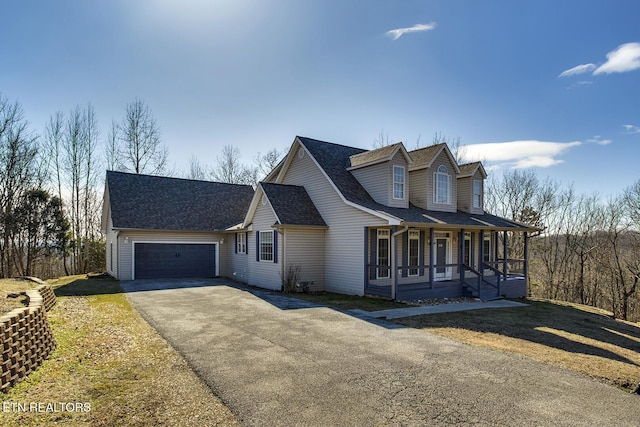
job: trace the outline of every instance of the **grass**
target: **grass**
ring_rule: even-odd
[[[345,310],[358,309],[366,311],[374,311],[398,308],[408,308],[407,304],[388,300],[380,298],[364,297],[352,295],[345,295],[327,292],[313,293],[307,294],[303,293],[291,294],[290,296]]]
[[[25,307],[26,296],[21,295],[17,297],[9,297],[6,295],[11,294],[15,295],[34,288],[39,284],[26,280],[20,279],[0,279],[0,317],[8,313],[14,309]]]
[[[538,300],[527,300],[529,307],[502,309],[491,309],[417,316],[394,320],[395,323],[431,332],[473,345],[524,355],[539,361],[570,369],[629,391],[633,390],[640,382],[640,325],[612,319],[607,312],[589,307],[572,304]]]
[[[79,402],[90,407],[89,412],[50,412],[46,413],[14,411],[4,412],[0,418],[0,426],[42,426],[56,424],[74,426],[112,426],[116,425],[161,426],[238,425],[238,421],[228,409],[193,372],[181,356],[149,326],[131,306],[115,280],[75,276],[52,281],[58,302],[48,314],[58,346],[48,360],[25,380],[0,397],[3,402],[35,403]],[[8,288],[0,282],[0,292]]]

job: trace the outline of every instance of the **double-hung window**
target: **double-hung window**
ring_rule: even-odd
[[[464,264],[468,266],[471,266],[471,261],[472,263],[471,256],[472,252],[471,241],[471,233],[469,232],[465,232],[464,235]]]
[[[450,204],[450,197],[451,177],[448,173],[447,169],[444,165],[440,165],[434,175],[434,203],[441,204]]]
[[[378,266],[377,273],[377,278],[390,278],[390,270],[388,267],[390,264],[390,230],[380,229],[377,232],[377,262]]]
[[[274,234],[273,231],[260,231],[259,240],[259,261],[267,261],[274,262],[274,242],[273,238]]]
[[[492,256],[491,252],[492,246],[491,237],[490,235],[484,237],[483,246],[483,260],[486,264],[492,260]]]
[[[408,276],[417,276],[418,274],[419,257],[420,243],[420,232],[417,230],[408,230],[408,257],[409,267],[416,267],[408,269]]]
[[[236,252],[242,254],[246,254],[247,247],[246,243],[246,239],[247,237],[245,232],[241,232],[236,234]]]
[[[393,199],[405,199],[405,168],[401,166],[393,166]]]
[[[473,207],[476,208],[481,208],[482,206],[482,184],[480,180],[473,180]]]

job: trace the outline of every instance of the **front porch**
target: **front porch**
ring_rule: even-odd
[[[528,232],[523,232],[523,259],[509,258],[509,232],[502,230],[454,230],[406,228],[391,227],[390,229],[365,228],[365,293],[397,300],[436,299],[446,298],[473,297],[486,300],[527,296],[528,254]]]

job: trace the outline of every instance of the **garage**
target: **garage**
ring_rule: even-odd
[[[213,277],[217,275],[216,262],[216,244],[165,243],[134,243],[135,279],[176,278],[203,277]]]

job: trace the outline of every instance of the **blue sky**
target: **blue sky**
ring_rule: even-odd
[[[6,1],[2,3],[0,93],[13,100],[19,100],[33,129],[41,133],[49,116],[59,109],[66,112],[78,105],[93,103],[105,138],[112,119],[121,120],[126,103],[139,96],[153,110],[174,169],[186,169],[191,155],[212,165],[224,144],[237,145],[247,163],[258,152],[289,147],[296,134],[369,149],[381,131],[412,149],[418,139],[429,145],[436,131],[469,146],[467,156],[484,159],[495,172],[515,167],[534,167],[539,175],[574,184],[580,192],[616,193],[640,177],[640,1],[447,1],[223,0],[163,1],[159,0],[61,1]]]

